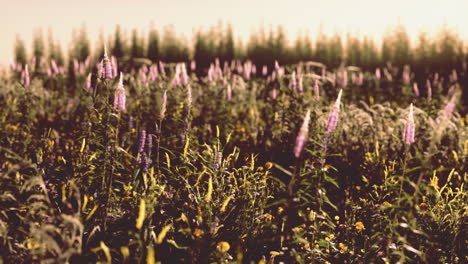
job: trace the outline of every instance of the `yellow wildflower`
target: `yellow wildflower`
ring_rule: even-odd
[[[217,250],[224,253],[225,252],[229,251],[230,247],[229,243],[225,241],[222,241],[217,244]]]
[[[364,224],[360,221],[359,221],[355,223],[355,227],[358,232],[360,232],[364,230],[365,230],[365,228]]]
[[[428,209],[428,207],[427,203],[424,202],[420,204],[419,207],[422,211],[423,209],[423,211]]]
[[[342,253],[346,253],[348,251],[348,247],[343,243],[339,243],[340,252]]]
[[[392,204],[386,201],[382,203],[383,206],[388,207],[392,207]]]

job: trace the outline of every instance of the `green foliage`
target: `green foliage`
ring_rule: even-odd
[[[450,71],[440,73],[440,80],[435,80],[434,71],[417,77],[438,85],[431,98],[416,96],[402,80],[395,65],[387,64],[388,76],[377,79],[373,68],[369,72],[355,67],[326,68],[322,63],[310,61],[303,64],[287,65],[284,73],[273,80],[254,76],[246,78],[236,70],[226,70],[222,77],[190,76],[187,84],[176,84],[174,64],[166,63],[166,73],[149,82],[143,68],[123,73],[123,85],[126,95],[126,111],[117,111],[112,107],[118,80],[101,80],[95,68],[91,69],[92,89],[84,88],[84,76],[75,74],[71,63],[65,74],[56,76],[37,75],[32,78],[30,86],[24,88],[18,74],[0,75],[0,189],[0,262],[9,263],[187,263],[267,263],[461,263],[466,262],[466,197],[468,138],[466,106],[460,104],[467,77],[466,72],[459,72],[458,80],[449,80]],[[180,43],[169,28],[164,34],[161,45],[161,55],[176,61],[188,59],[187,47]],[[257,51],[273,55],[277,51],[287,59],[288,51],[284,48],[285,36],[272,34],[254,39]],[[326,134],[325,126],[340,88],[334,78],[345,71],[348,77],[348,84],[343,90],[337,128]],[[354,48],[349,60],[365,63],[378,63],[370,56],[373,44],[352,39]],[[324,38],[320,42],[325,53],[324,59],[338,64],[340,60],[330,54],[343,52],[340,37]],[[414,103],[415,142],[407,146],[401,138],[408,116],[408,104]],[[200,52],[230,54],[218,48],[220,39],[213,38],[207,43],[200,32]],[[292,89],[293,70],[299,75],[298,67],[302,67],[303,90]],[[292,152],[296,143],[304,133],[307,142],[299,158]],[[295,44],[303,54],[313,55],[306,38]],[[305,132],[301,122],[310,109],[310,123]],[[443,110],[450,99],[456,110],[452,113]],[[362,84],[352,80],[353,75],[362,74]],[[143,47],[135,32],[135,48]],[[368,54],[359,50],[370,46]],[[314,91],[315,83],[319,89],[319,96]]]

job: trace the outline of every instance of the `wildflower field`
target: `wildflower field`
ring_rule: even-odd
[[[205,69],[194,61],[170,62],[140,60],[131,64],[104,49],[97,58],[70,59],[69,67],[58,66],[55,60],[34,59],[0,70],[0,263],[384,263],[468,263],[467,237],[468,121],[465,102],[468,73],[466,66],[441,72],[429,71],[415,76],[410,64],[400,68],[389,63],[371,69],[342,65],[335,67],[313,61],[269,65],[257,64],[247,60],[214,60]]]

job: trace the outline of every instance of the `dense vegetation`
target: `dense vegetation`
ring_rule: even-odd
[[[33,57],[28,59],[23,45],[18,43],[15,64],[0,74],[0,263],[278,263],[463,263],[467,261],[467,172],[468,136],[466,107],[463,103],[468,77],[463,48],[452,57],[442,55],[445,50],[439,45],[430,63],[421,63],[421,57],[412,56],[421,49],[407,50],[411,56],[398,57],[401,51],[366,57],[377,61],[370,63],[360,55],[353,62],[352,44],[345,53],[327,53],[334,45],[316,46],[315,51],[277,45],[283,52],[259,48],[273,38],[255,37],[242,54],[231,44],[229,38],[218,38],[222,43],[199,37],[193,56],[181,45],[171,45],[166,35],[160,44],[157,33],[151,31],[147,49],[134,31],[130,49],[117,29],[113,44],[92,53],[83,30],[71,50],[67,66],[60,52],[51,45],[46,54],[40,40],[36,41]],[[356,39],[360,54],[373,51]],[[279,63],[261,60],[277,57]],[[213,52],[211,57],[201,52]],[[392,50],[401,46],[391,45]]]

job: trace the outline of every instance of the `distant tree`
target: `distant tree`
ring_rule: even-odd
[[[221,38],[219,46],[219,55],[220,59],[222,62],[226,61],[230,61],[234,59],[235,53],[235,48],[234,37],[232,27],[229,23],[226,30],[225,36]]]
[[[168,62],[179,62],[188,61],[190,55],[188,47],[183,40],[177,38],[174,30],[173,25],[165,28],[164,32],[164,36],[162,44],[162,60]]]
[[[273,46],[273,53],[275,54],[275,58],[277,58],[278,62],[283,63],[281,64],[289,63],[287,58],[288,42],[286,35],[282,26],[278,26],[277,29],[275,40]]]
[[[412,63],[412,57],[409,37],[405,27],[403,25],[399,25],[395,28],[393,36],[391,40],[392,46],[394,47],[393,52],[393,59],[392,61],[394,65],[401,69],[404,65]]]
[[[302,44],[303,50],[302,59],[305,61],[309,61],[313,59],[313,51],[312,42],[308,34],[307,34],[303,36],[302,40]]]
[[[48,58],[49,60],[53,60],[57,63],[56,64],[61,66],[64,65],[64,59],[60,43],[55,41],[53,35],[52,30],[49,30],[48,35]]]
[[[346,51],[347,57],[347,63],[351,65],[355,65],[361,67],[362,67],[362,56],[361,43],[359,39],[348,34],[347,39],[347,53]]]
[[[139,39],[138,34],[136,29],[133,29],[132,33],[131,46],[131,57],[134,58],[140,58],[144,57],[144,49],[142,44],[143,40],[141,39]]]
[[[117,24],[116,29],[114,35],[114,42],[111,50],[111,54],[108,54],[114,56],[119,59],[121,59],[125,54],[125,44],[121,31],[119,24],[118,26]]]
[[[438,51],[437,58],[438,56],[437,63],[438,71],[445,72],[451,72],[454,67],[455,67],[457,63],[458,49],[458,40],[455,34],[448,29],[446,25],[444,26],[439,34],[439,40],[437,41]]]
[[[215,55],[213,49],[213,43],[209,43],[210,39],[206,37],[206,35],[202,33],[200,29],[195,35],[195,40],[194,44],[193,57],[197,65],[197,72],[199,73],[209,67],[210,63],[215,59]]]
[[[320,29],[316,42],[315,47],[314,60],[318,61],[319,62],[324,63],[328,66],[330,66],[327,58],[329,57],[328,54],[329,49],[328,48],[328,42],[327,37]]]
[[[423,32],[422,31],[419,35],[418,39],[418,43],[416,48],[414,52],[414,60],[413,71],[417,72],[418,73],[429,72],[430,68],[430,54],[431,44],[429,39],[428,38],[427,33]]]
[[[40,61],[45,55],[45,47],[42,30],[37,30],[34,35],[33,42],[33,57],[35,58],[36,64],[31,66],[33,67],[35,71],[38,70],[38,69],[40,65]]]
[[[19,64],[24,65],[27,63],[27,58],[26,49],[23,40],[17,34],[14,50],[15,58],[15,62]]]
[[[392,44],[393,40],[391,34],[387,32],[384,36],[382,40],[381,59],[381,64],[384,64],[392,60],[393,58],[393,49]]]
[[[73,43],[72,57],[80,61],[85,61],[88,56],[90,56],[90,44],[88,39],[86,27],[83,25],[77,34],[76,33],[73,39]]]
[[[160,49],[159,44],[160,46],[158,33],[154,28],[150,29],[148,39],[147,56],[151,61],[155,62],[160,59]]]
[[[379,64],[379,60],[380,60],[378,51],[375,44],[372,39],[367,38],[369,37],[364,37],[363,41],[362,42],[362,57],[361,62],[362,60],[361,67],[365,70],[372,70],[378,66]]]
[[[331,43],[330,43],[328,55],[329,57],[328,62],[329,60],[328,65],[332,67],[337,67],[342,63],[343,59],[343,48],[341,38],[339,34],[335,34],[335,36],[331,39]]]
[[[113,46],[109,43],[110,44],[106,44],[106,42],[103,31],[101,30],[98,38],[97,45],[94,56],[94,62],[96,63],[102,60],[104,53],[104,47],[105,45],[108,49]]]

